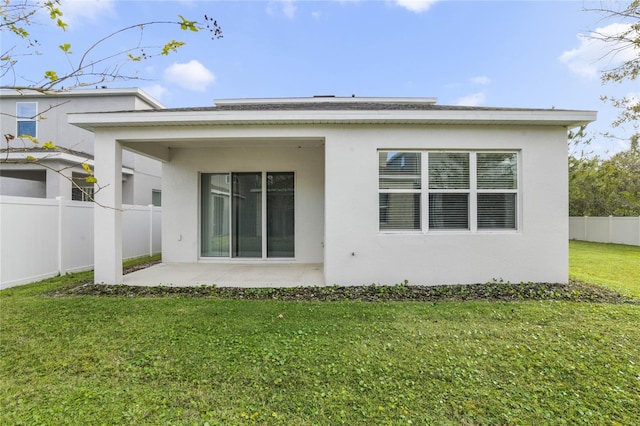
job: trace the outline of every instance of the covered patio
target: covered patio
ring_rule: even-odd
[[[323,271],[323,265],[319,263],[257,263],[253,264],[243,263],[216,263],[162,263],[124,275],[122,283],[126,285],[139,286],[160,286],[185,287],[203,285],[215,285],[219,287],[233,287],[256,288],[309,286],[320,286],[325,285]]]

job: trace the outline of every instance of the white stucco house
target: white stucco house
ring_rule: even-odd
[[[0,147],[0,195],[42,198],[63,197],[68,200],[86,200],[92,193],[93,185],[86,182],[87,175],[81,164],[85,163],[94,168],[94,157],[93,132],[68,124],[67,115],[71,113],[136,110],[163,110],[163,105],[138,88],[98,89],[78,89],[48,93],[33,91],[0,90],[0,135],[12,135],[16,138],[8,143],[4,138]],[[161,166],[158,161],[126,151],[123,155],[121,174],[123,203],[140,205],[159,204],[161,196]],[[36,138],[40,141],[39,147],[26,139],[20,141],[19,135],[26,135]],[[51,140],[60,149],[43,149],[42,145]],[[38,162],[24,161],[27,157],[37,158]]]
[[[409,284],[424,285],[477,283],[498,280],[566,283],[568,279],[567,129],[596,120],[596,111],[441,106],[432,98],[355,98],[315,97],[311,98],[218,100],[213,107],[101,113],[70,114],[70,123],[95,133],[96,176],[105,189],[97,194],[99,202],[117,209],[95,209],[95,281],[110,284],[122,282],[120,215],[122,150],[130,151],[162,161],[163,206],[162,234],[163,262],[183,264],[211,263],[321,263],[326,285],[396,284],[408,280]]]

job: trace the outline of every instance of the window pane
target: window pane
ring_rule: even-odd
[[[421,183],[420,153],[410,152],[379,152],[379,189],[420,189]]]
[[[16,104],[17,119],[35,120],[37,112],[37,102],[20,102]]]
[[[379,218],[381,230],[421,230],[420,217],[420,193],[381,193],[379,196]]]
[[[152,190],[152,205],[155,206],[161,206],[161,191],[159,190]]]
[[[429,169],[429,189],[469,189],[469,153],[429,153],[428,163]]]
[[[469,194],[453,193],[435,193],[429,194],[429,229],[469,229]]]
[[[478,189],[517,189],[517,154],[513,153],[477,153],[477,161]]]
[[[233,173],[232,178],[233,184],[232,188],[233,192],[232,211],[233,217],[232,221],[233,225],[232,237],[233,243],[232,257],[262,257],[262,172],[251,172],[249,173]]]
[[[36,121],[18,121],[18,137],[25,135],[36,137]]]
[[[206,257],[229,257],[229,245],[230,195],[230,179],[229,174],[202,174],[201,191],[202,202],[201,223],[202,231],[201,240],[201,256]]]
[[[267,257],[285,257],[289,258],[294,257],[294,248],[295,244],[294,231],[295,225],[294,202],[294,173],[290,172],[283,172],[279,173],[267,173]]]
[[[502,194],[492,193],[478,193],[478,229],[516,229],[516,200],[517,198],[515,193]]]

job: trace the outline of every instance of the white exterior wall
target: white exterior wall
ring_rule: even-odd
[[[158,161],[139,155],[135,155],[135,175],[128,178],[133,180],[133,195],[131,203],[137,205],[147,205],[152,203],[152,190],[161,190],[162,164]]]
[[[338,132],[328,134],[325,143],[326,156],[325,253],[325,280],[327,285],[397,284],[407,280],[413,285],[462,284],[485,282],[497,279],[513,282],[529,281],[566,283],[568,279],[568,251],[566,129],[541,127],[521,128],[486,126],[430,127],[345,128]],[[378,149],[404,150],[409,149],[476,150],[516,150],[520,151],[519,166],[519,227],[517,231],[492,232],[444,231],[424,233],[391,233],[378,231]]]
[[[20,196],[42,198],[46,198],[46,183],[44,180],[45,173],[42,173],[43,180],[36,180],[24,179],[0,176],[0,192],[2,195],[13,196]]]
[[[163,181],[162,198],[164,219],[162,236],[163,262],[196,262],[200,260],[200,228],[199,224],[200,208],[200,173],[248,172],[253,171],[294,171],[295,178],[295,259],[290,260],[305,263],[321,263],[323,259],[324,201],[324,151],[322,147],[252,147],[239,148],[173,149],[171,162],[163,164]]]
[[[167,161],[163,166],[163,262],[200,262],[200,206],[199,173],[258,171],[294,171],[296,175],[296,262],[324,262],[325,284],[330,285],[396,284],[408,280],[410,284],[423,285],[479,283],[499,279],[512,282],[526,281],[564,283],[568,282],[568,195],[566,149],[566,127],[559,126],[461,125],[280,125],[152,127],[119,129],[115,128],[100,129],[100,137],[120,141],[125,148],[145,148]],[[421,233],[398,233],[380,232],[378,222],[378,152],[383,150],[506,150],[519,152],[519,207],[517,231],[445,231]],[[170,141],[171,148],[162,147],[162,141]],[[300,149],[292,141],[301,140]]]

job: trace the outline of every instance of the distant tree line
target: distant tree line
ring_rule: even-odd
[[[630,148],[614,155],[607,159],[603,159],[597,156],[587,156],[583,152],[579,154],[572,152],[569,157],[569,216],[640,216],[640,150],[637,136],[632,138]],[[589,141],[585,136],[583,127],[579,131],[569,134],[571,147],[588,145]]]

